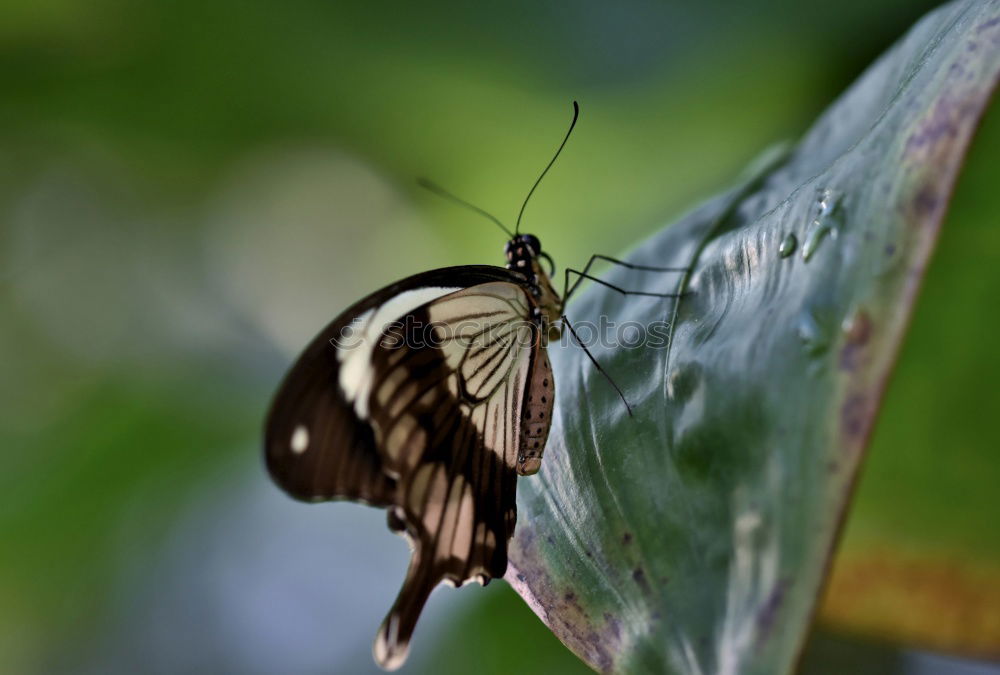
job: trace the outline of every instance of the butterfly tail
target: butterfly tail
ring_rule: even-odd
[[[436,587],[439,580],[432,575],[429,565],[421,565],[418,549],[413,554],[406,578],[394,604],[379,629],[373,647],[373,654],[376,662],[383,669],[389,671],[396,670],[405,662],[408,652],[410,639],[423,608],[432,590]]]

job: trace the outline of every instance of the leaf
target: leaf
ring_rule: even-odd
[[[519,482],[519,519],[507,579],[564,644],[601,672],[778,673],[790,671],[804,641],[863,452],[967,146],[1000,73],[1000,1],[952,3],[925,18],[836,102],[795,147],[762,160],[741,184],[644,242],[628,259],[644,265],[691,267],[691,274],[613,269],[606,279],[619,287],[686,294],[678,301],[622,295],[594,284],[570,308],[570,316],[591,351],[625,392],[636,413],[633,419],[581,349],[569,344],[551,348],[558,392],[552,433],[540,476]],[[587,340],[599,333],[630,337],[626,324],[647,331],[643,346],[630,348],[611,339]]]
[[[993,105],[983,117],[948,209],[946,221],[886,393],[823,594],[817,622],[852,636],[983,658],[1000,658],[1000,528],[996,528],[996,514],[1000,512],[1000,464],[995,460],[1000,438],[994,412],[1000,409],[1000,358],[995,337],[1000,331],[1000,315],[989,310],[1000,296],[1000,228],[996,228],[1000,197],[996,189],[1000,138],[1000,106]]]

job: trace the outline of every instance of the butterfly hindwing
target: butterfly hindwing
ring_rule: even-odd
[[[393,521],[405,530],[413,545],[411,564],[398,598],[381,629],[374,649],[379,662],[389,667],[402,661],[419,612],[431,590],[444,580],[458,586],[473,579],[483,583],[503,574],[507,565],[507,545],[516,521],[515,495],[522,406],[540,330],[531,318],[531,304],[522,287],[510,282],[492,281],[445,295],[403,317],[390,345],[372,350],[372,369],[382,386],[373,390],[369,401],[370,421],[387,470],[397,476],[401,500],[393,510]]]

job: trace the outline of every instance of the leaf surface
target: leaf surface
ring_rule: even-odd
[[[563,643],[601,672],[779,673],[791,670],[803,643],[883,391],[908,322],[962,159],[1000,73],[1000,1],[951,3],[926,17],[852,86],[795,146],[766,156],[730,191],[708,202],[640,245],[628,259],[637,264],[690,268],[690,274],[611,269],[605,279],[621,288],[684,294],[678,301],[621,294],[593,284],[569,307],[569,316],[591,351],[624,391],[636,414],[630,418],[614,391],[576,345],[551,346],[558,395],[552,433],[540,476],[519,482],[519,519],[507,579]],[[629,347],[638,330],[643,343]]]

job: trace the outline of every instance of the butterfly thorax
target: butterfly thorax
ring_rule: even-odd
[[[540,258],[552,259],[542,252],[540,241],[534,235],[522,234],[514,237],[506,245],[507,268],[524,276],[531,292],[535,307],[536,319],[545,328],[549,341],[558,339],[561,331],[559,322],[562,312],[562,304],[560,296],[555,290],[548,275],[539,262]]]

